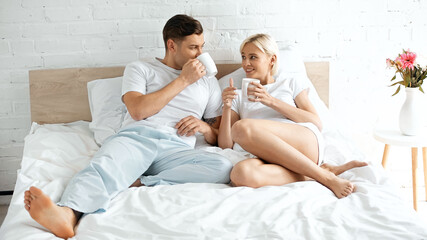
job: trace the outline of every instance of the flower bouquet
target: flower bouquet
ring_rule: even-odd
[[[386,61],[388,67],[392,67],[396,69],[395,75],[390,81],[394,81],[398,72],[401,75],[402,79],[401,81],[395,82],[390,86],[400,84],[397,89],[393,96],[397,94],[400,90],[401,85],[407,88],[419,88],[420,91],[424,93],[424,92],[421,86],[423,84],[423,80],[427,77],[427,67],[422,67],[415,62],[417,55],[413,52],[403,50],[403,53],[398,55],[398,56],[394,61],[388,58]]]
[[[421,112],[425,111],[420,100],[420,92],[424,93],[422,87],[423,81],[427,76],[427,67],[422,68],[420,65],[415,63],[416,58],[416,54],[412,52],[403,50],[403,53],[398,55],[398,56],[395,60],[387,59],[386,62],[388,67],[392,67],[396,69],[395,75],[390,81],[395,81],[397,73],[401,74],[402,80],[395,82],[390,86],[399,85],[393,96],[397,94],[400,90],[401,85],[405,86],[406,99],[402,106],[399,116],[399,126],[402,134],[412,136],[419,134],[424,122]]]

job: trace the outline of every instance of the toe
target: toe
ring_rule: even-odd
[[[31,199],[31,193],[28,191],[26,191],[24,195],[24,199]]]
[[[33,186],[32,187],[31,186],[29,190],[31,194],[31,195],[36,197],[42,195],[43,193],[40,189]]]

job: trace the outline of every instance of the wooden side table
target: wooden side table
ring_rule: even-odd
[[[382,160],[382,164],[385,169],[388,156],[390,145],[394,145],[401,146],[411,147],[412,151],[412,174],[413,196],[413,205],[415,210],[417,210],[417,194],[416,183],[417,175],[416,171],[417,167],[418,148],[422,148],[423,156],[424,173],[424,177],[426,196],[427,198],[427,129],[423,129],[423,130],[419,135],[415,136],[408,136],[404,135],[397,129],[374,129],[374,138],[379,141],[385,143],[384,151]]]

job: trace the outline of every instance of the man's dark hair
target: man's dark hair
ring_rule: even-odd
[[[199,35],[203,33],[203,29],[201,23],[197,20],[189,16],[181,14],[178,14],[169,19],[165,25],[163,29],[163,38],[166,50],[167,48],[167,39],[171,39],[175,41],[179,41],[186,37],[190,35],[195,34]]]

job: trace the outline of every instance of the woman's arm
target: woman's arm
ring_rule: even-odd
[[[221,120],[218,136],[218,146],[224,149],[227,148],[232,148],[234,144],[231,134],[231,128],[234,123],[240,119],[239,115],[234,111],[230,108],[223,107],[223,114]]]
[[[248,89],[248,95],[254,95],[257,99],[249,99],[250,101],[259,102],[271,108],[280,113],[285,117],[295,122],[310,122],[314,124],[321,130],[322,128],[322,124],[316,110],[313,105],[309,99],[307,89],[300,92],[294,100],[296,105],[296,107],[289,104],[271,96],[267,91],[261,84],[252,82],[251,85],[255,85],[256,88]]]
[[[225,88],[222,94],[223,106],[223,111],[220,124],[218,135],[218,146],[224,149],[227,148],[232,148],[234,143],[232,139],[231,132],[231,127],[236,121],[240,119],[239,115],[231,109],[233,99],[236,98],[235,87],[233,87],[233,81],[230,77],[230,87]]]
[[[310,122],[317,126],[321,131],[322,127],[322,124],[319,116],[318,115],[316,110],[313,105],[309,99],[307,89],[300,92],[294,100],[297,107],[296,108],[288,104],[277,99],[272,103],[271,108],[272,108],[279,112],[287,118],[295,122]]]

